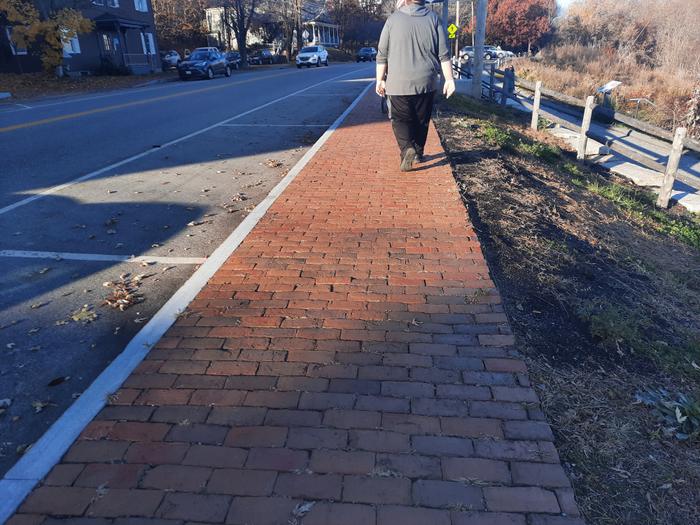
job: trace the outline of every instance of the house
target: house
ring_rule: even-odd
[[[63,54],[64,58],[63,71],[70,75],[126,72],[134,74],[141,74],[159,71],[161,67],[158,51],[151,0],[90,0],[88,4],[80,10],[85,17],[92,20],[94,24],[94,31],[80,35],[64,43]],[[0,72],[12,72],[19,73],[41,71],[41,59],[29,49],[20,49],[12,39],[12,27],[0,27]]]
[[[326,2],[322,0],[305,0],[302,5],[302,17],[303,25],[309,36],[304,43],[311,45],[323,45],[327,47],[340,47],[340,27],[328,14]],[[223,49],[238,49],[235,35],[226,21],[226,9],[222,7],[212,7],[205,10],[209,44],[216,45]],[[257,29],[251,29],[248,34],[247,41],[247,46],[260,45],[267,45],[277,50],[284,49],[284,37],[276,26],[274,13],[265,12],[264,8],[257,14],[256,25]]]

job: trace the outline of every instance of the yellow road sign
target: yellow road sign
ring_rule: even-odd
[[[447,31],[448,29],[448,36],[451,40],[452,39],[456,38],[456,34],[459,28],[453,23],[448,26]]]

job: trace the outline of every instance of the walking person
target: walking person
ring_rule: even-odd
[[[438,87],[437,76],[441,71],[444,81],[443,93],[448,98],[455,92],[455,86],[446,35],[437,15],[425,7],[425,0],[397,0],[396,10],[387,20],[381,33],[376,60],[376,92],[381,96],[388,96],[391,107],[392,128],[401,152],[401,171],[410,171],[415,161],[422,162],[425,144],[436,91]]]

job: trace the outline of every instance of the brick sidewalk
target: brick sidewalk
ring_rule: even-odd
[[[381,117],[376,96],[368,95],[290,186],[190,306],[189,314],[179,319],[39,487],[24,502],[11,525],[49,524],[57,516],[88,525],[143,523],[142,517],[165,523],[412,525],[578,525],[576,504],[522,361],[513,352],[511,331],[434,129],[430,131],[427,164],[407,175],[398,171],[398,156],[389,123]]]

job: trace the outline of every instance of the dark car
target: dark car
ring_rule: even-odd
[[[365,61],[372,61],[376,60],[377,50],[371,47],[363,47],[357,52],[356,57],[356,62]]]
[[[274,60],[273,54],[268,49],[263,49],[250,56],[248,60],[250,64],[254,65],[273,64]]]
[[[226,60],[231,69],[239,69],[241,65],[241,57],[239,52],[230,51],[225,54]]]
[[[227,77],[231,75],[231,67],[227,62],[226,57],[215,48],[197,48],[184,60],[178,64],[178,72],[181,79],[198,78],[204,78],[213,79],[216,74],[223,74]]]

